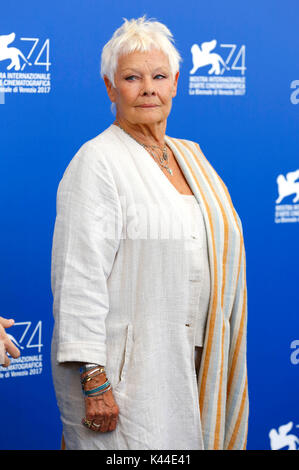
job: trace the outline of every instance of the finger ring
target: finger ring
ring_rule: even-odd
[[[84,418],[83,420],[83,424],[89,428],[91,428],[91,427],[93,424],[93,422],[89,420]]]
[[[98,430],[101,426],[101,424],[98,424],[94,422],[92,422],[92,425],[96,427]]]

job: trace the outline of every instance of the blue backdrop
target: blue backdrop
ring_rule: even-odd
[[[56,191],[65,168],[80,146],[104,130],[113,121],[108,98],[99,71],[101,49],[124,18],[147,15],[165,23],[173,33],[183,59],[178,90],[168,124],[167,135],[197,141],[207,157],[225,181],[243,224],[247,255],[248,301],[248,368],[250,407],[248,449],[299,448],[298,380],[299,364],[298,276],[299,192],[298,132],[299,98],[298,23],[299,5],[296,0],[280,2],[253,0],[249,3],[236,0],[218,1],[187,0],[183,2],[144,0],[133,2],[91,0],[53,1],[48,4],[34,0],[1,5],[0,30],[0,70],[1,234],[1,275],[0,316],[15,319],[16,324],[8,331],[21,349],[21,357],[7,369],[0,368],[1,417],[0,449],[56,449],[60,448],[61,426],[52,383],[50,364],[50,345],[53,322],[50,282],[51,245],[55,218]],[[205,55],[207,65],[202,65],[198,54],[192,55],[191,48],[195,43]]]

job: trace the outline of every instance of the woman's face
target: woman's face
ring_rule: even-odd
[[[125,120],[133,124],[152,124],[161,122],[166,120],[170,112],[172,103],[172,99],[176,94],[179,73],[174,77],[172,76],[168,58],[162,51],[155,49],[147,52],[134,52],[127,55],[120,56],[114,79],[115,83],[115,89],[109,80],[105,77],[105,82],[110,100],[116,104],[117,113],[117,117]]]

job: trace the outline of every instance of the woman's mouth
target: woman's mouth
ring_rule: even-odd
[[[147,108],[154,108],[159,106],[155,104],[142,104],[144,105],[139,105],[136,107]]]

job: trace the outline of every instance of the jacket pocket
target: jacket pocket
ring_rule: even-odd
[[[128,324],[127,326],[126,333],[126,337],[124,350],[123,355],[120,366],[119,373],[119,380],[115,388],[113,389],[119,391],[124,386],[126,379],[127,372],[130,359],[133,345],[133,328],[132,324]]]

